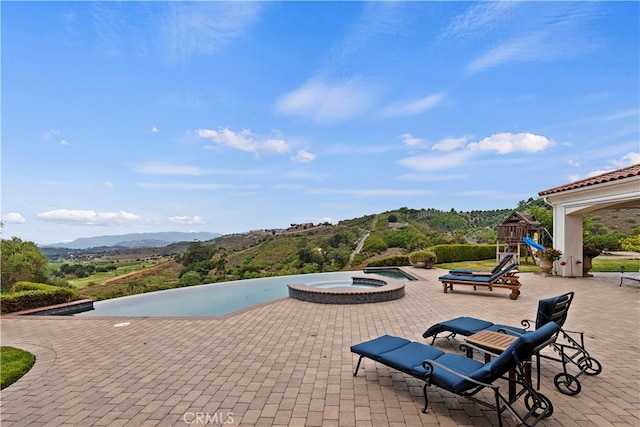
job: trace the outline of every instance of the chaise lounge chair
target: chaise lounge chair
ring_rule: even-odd
[[[556,339],[559,328],[554,322],[550,322],[533,332],[520,336],[500,355],[496,355],[474,346],[467,345],[482,353],[492,355],[494,359],[486,363],[458,354],[448,353],[428,345],[389,335],[385,335],[369,341],[352,346],[351,351],[360,356],[354,372],[354,377],[358,372],[363,358],[368,358],[402,372],[425,382],[423,390],[425,401],[423,412],[426,413],[428,406],[427,390],[429,386],[438,387],[492,409],[496,411],[498,425],[502,426],[502,412],[508,411],[521,423],[527,426],[532,426],[542,419],[550,416],[553,412],[553,406],[549,399],[535,390],[526,378],[523,362]],[[494,384],[499,378],[523,387],[513,398],[507,398],[502,394],[498,385]],[[523,395],[527,412],[523,414],[517,412],[513,405]],[[479,399],[479,393],[483,390],[490,390],[493,394],[493,401]],[[504,375],[512,369],[516,369],[516,376],[512,378]],[[531,417],[532,423],[526,424]]]
[[[505,267],[506,267],[513,257],[513,254],[509,253],[503,257],[500,261],[492,270],[488,271],[479,270],[457,269],[450,270],[448,274],[467,276],[471,276],[475,275],[480,276],[491,276],[497,273]]]
[[[536,354],[538,389],[540,384],[540,358],[561,362],[563,366],[563,373],[557,374],[553,382],[559,391],[568,395],[577,395],[581,389],[581,385],[577,378],[584,373],[588,375],[598,375],[602,369],[600,363],[595,359],[591,357],[584,347],[584,332],[567,331],[562,328],[567,318],[569,308],[574,296],[574,291],[562,295],[539,300],[536,321],[526,319],[521,321],[522,327],[518,327],[492,323],[485,320],[469,317],[460,317],[433,325],[424,332],[423,337],[427,338],[432,337],[432,346],[439,334],[444,333],[449,334],[443,337],[448,339],[458,334],[465,336],[469,336],[485,330],[504,333],[516,336],[520,336],[531,332],[531,326],[535,325],[536,330],[548,323],[552,322],[559,325],[563,342],[554,342],[551,347],[560,355],[560,359],[545,355]],[[567,368],[568,364],[576,365],[581,372],[574,376],[568,373]],[[580,335],[579,341],[574,337],[576,333]]]
[[[473,286],[474,291],[479,287],[487,288],[491,291],[495,288],[507,288],[511,290],[510,298],[513,300],[517,299],[520,294],[520,290],[521,284],[518,280],[518,276],[514,274],[515,270],[518,266],[518,262],[514,262],[490,276],[480,275],[463,275],[449,274],[438,277],[443,285],[443,291],[447,294],[449,290],[453,290],[453,285],[460,285]]]

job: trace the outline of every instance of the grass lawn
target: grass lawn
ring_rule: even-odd
[[[167,261],[166,259],[157,259],[159,260],[135,262],[127,262],[115,263],[116,269],[112,271],[104,272],[97,272],[87,277],[74,279],[68,279],[69,283],[76,288],[82,288],[87,286],[92,283],[97,283],[120,276],[127,274],[144,270],[152,267]],[[49,264],[54,268],[57,266],[53,263]],[[96,264],[99,266],[102,264]]]
[[[624,266],[626,272],[632,272],[640,270],[640,259],[627,259],[615,257],[600,256],[593,259],[590,272],[621,272],[621,266]],[[491,260],[473,261],[437,264],[436,267],[450,270],[456,268],[463,269],[486,270],[491,270],[496,264],[495,260]],[[536,265],[523,263],[518,266],[519,271],[524,272],[539,272],[540,268]]]
[[[2,346],[0,349],[0,389],[3,389],[16,381],[26,373],[28,372],[35,362],[35,356],[27,351],[8,346]]]

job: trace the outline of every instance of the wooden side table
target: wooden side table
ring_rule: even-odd
[[[497,332],[485,330],[464,338],[466,342],[496,354],[500,354],[510,346],[518,337],[515,336]],[[514,399],[516,395],[516,382],[515,384],[516,373],[514,368],[509,371],[509,396],[510,400]],[[525,366],[525,376],[527,381],[531,382],[531,368],[530,357]],[[473,349],[467,347],[467,357],[473,357]],[[485,363],[489,363],[491,356],[485,353]]]

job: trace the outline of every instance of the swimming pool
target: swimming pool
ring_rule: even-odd
[[[221,316],[249,307],[287,297],[288,293],[288,284],[297,283],[304,283],[308,285],[342,282],[346,286],[351,283],[351,276],[364,273],[355,271],[319,273],[250,279],[166,290],[141,294],[95,302],[93,310],[75,314],[75,316],[119,316],[142,317],[198,317]],[[410,280],[400,273],[395,273],[396,280]]]

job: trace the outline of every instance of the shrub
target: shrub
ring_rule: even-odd
[[[424,263],[424,268],[432,268],[436,264],[437,260],[436,254],[431,251],[421,250],[423,251],[419,251],[413,252],[408,255],[409,261],[413,264]]]
[[[179,286],[183,287],[200,285],[202,282],[201,275],[196,271],[191,270],[183,274],[179,281]]]
[[[362,249],[364,252],[375,253],[380,253],[384,251],[388,248],[388,245],[384,238],[378,233],[372,233],[366,240],[364,244]]]
[[[0,295],[0,305],[2,313],[8,313],[65,303],[78,299],[78,294],[74,289],[58,287],[41,283],[23,282],[17,282],[14,286],[14,292],[8,293],[4,293]]]
[[[399,255],[395,256],[384,258],[372,261],[365,266],[369,267],[376,267],[399,266],[410,266],[411,264],[407,255]]]
[[[637,234],[637,235],[623,239],[622,238],[621,245],[622,249],[626,251],[631,251],[640,252],[640,234]]]

